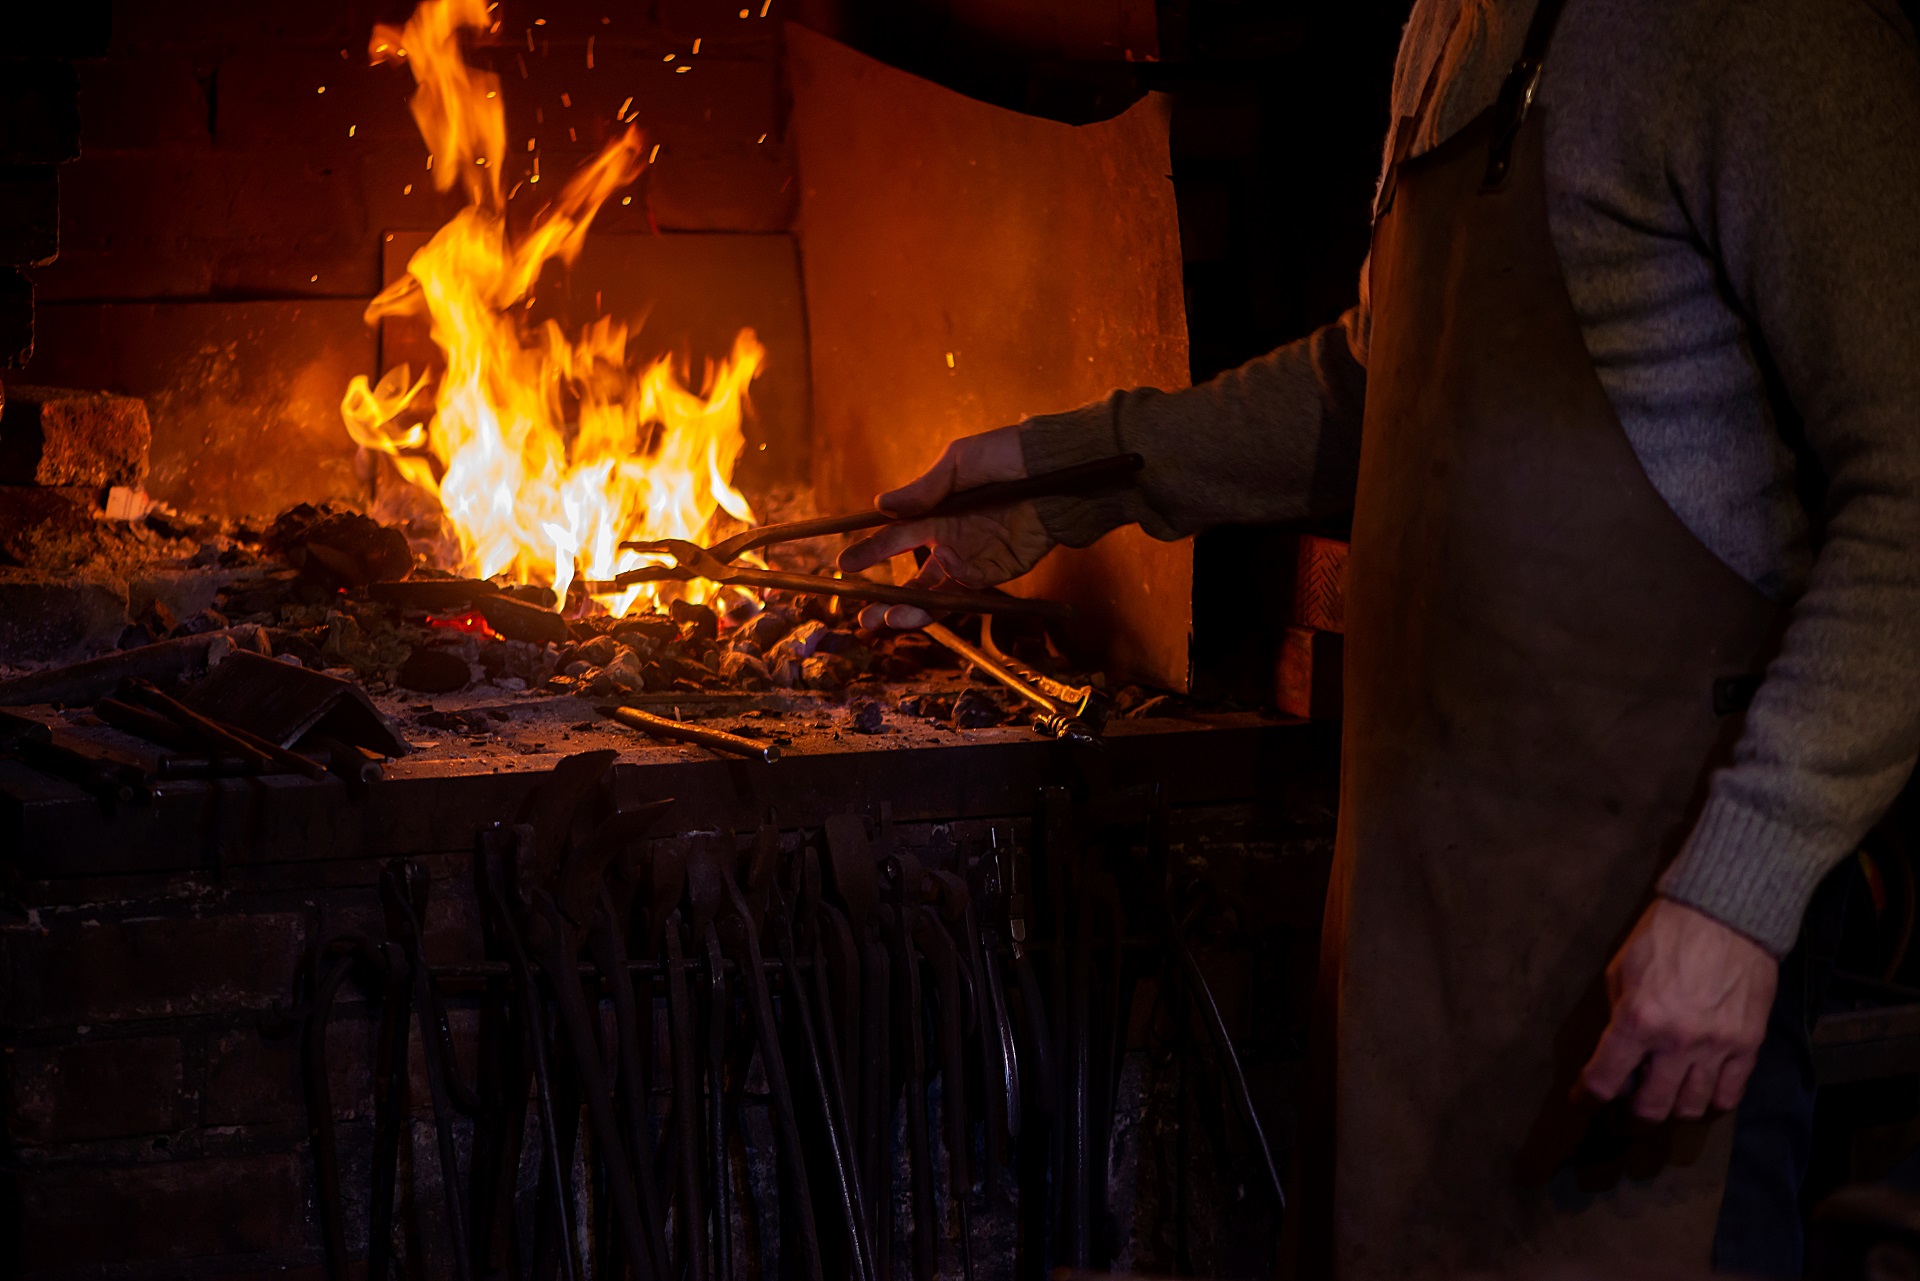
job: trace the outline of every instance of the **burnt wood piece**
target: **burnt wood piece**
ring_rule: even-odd
[[[473,604],[494,630],[507,639],[527,642],[565,644],[570,638],[566,620],[556,612],[523,602],[502,593],[478,598]]]
[[[235,647],[236,657],[265,644],[259,626],[247,625],[168,640],[0,682],[0,707],[42,703],[75,705],[90,704],[113,693],[127,679],[142,679],[157,682],[172,682],[193,678],[206,671],[209,648],[223,638]]]
[[[152,433],[144,402],[133,397],[9,383],[0,415],[0,483],[90,487],[139,486],[146,478]]]
[[[287,748],[314,731],[388,757],[405,756],[411,749],[359,685],[302,667],[238,651],[193,691],[187,703],[197,712],[218,721],[241,728],[281,748]]]

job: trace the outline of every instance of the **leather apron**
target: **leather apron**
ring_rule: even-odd
[[[1548,231],[1540,110],[1529,110],[1558,2],[1545,0],[1501,101],[1445,143],[1391,169],[1371,252],[1371,355],[1346,611],[1346,709],[1339,833],[1322,968],[1322,1009],[1334,1022],[1330,1224],[1303,1223],[1302,1275],[1402,1281],[1575,1258],[1707,1265],[1729,1153],[1732,1118],[1635,1130],[1621,1111],[1574,1104],[1570,1092],[1608,1017],[1603,973],[1698,814],[1708,775],[1740,731],[1739,701],[1774,646],[1779,611],[1695,539],[1650,484],[1594,372]]]

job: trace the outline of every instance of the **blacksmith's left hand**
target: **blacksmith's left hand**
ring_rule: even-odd
[[[1737,931],[1694,909],[1666,899],[1654,900],[1606,971],[1612,1017],[1581,1077],[1581,1087],[1598,1099],[1611,1100],[1627,1091],[1636,1072],[1645,1066],[1639,1085],[1632,1092],[1632,1113],[1648,1122],[1700,1118],[1710,1109],[1731,1110],[1738,1102],[1752,1073],[1778,982],[1778,963],[1766,950]]]

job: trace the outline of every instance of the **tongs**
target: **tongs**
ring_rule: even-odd
[[[859,578],[843,579],[734,565],[733,561],[745,552],[780,543],[875,528],[909,519],[923,520],[980,511],[1038,497],[1086,493],[1122,485],[1145,465],[1140,454],[1116,455],[1014,481],[994,483],[956,492],[925,512],[908,518],[877,510],[780,523],[747,530],[708,547],[677,539],[622,542],[621,549],[673,556],[674,565],[647,566],[621,573],[610,581],[586,584],[588,591],[602,593],[648,582],[704,579],[718,583],[838,596],[881,603],[909,605],[933,611],[1025,615],[1059,620],[1071,617],[1071,607],[1062,602],[1023,599],[996,593],[938,591],[890,585]]]

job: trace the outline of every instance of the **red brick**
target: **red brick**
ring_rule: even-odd
[[[144,57],[95,59],[78,64],[85,145],[89,151],[137,148],[205,148],[210,142],[206,88],[214,82],[210,70],[203,70],[190,59],[182,56],[151,55]]]
[[[618,127],[613,123],[622,106],[650,142],[706,147],[753,142],[762,134],[779,133],[778,65],[771,56],[731,55],[689,55],[689,44],[650,44],[597,50],[595,70],[560,59],[527,58],[529,76],[522,78],[511,62],[503,75],[511,155],[522,156],[529,136],[549,158],[542,171],[560,173],[559,155],[572,149],[591,153]],[[674,62],[662,61],[671,52]]]
[[[219,66],[214,138],[219,146],[249,150],[309,152],[312,146],[418,138],[418,132],[406,103],[415,82],[405,67],[370,66],[364,55],[364,34],[353,57],[344,61],[331,51],[276,51],[262,56],[242,55],[225,58]]]
[[[1301,535],[1298,541],[1290,622],[1299,626],[1330,632],[1344,632],[1344,597],[1346,588],[1349,546],[1346,542],[1312,535]]]
[[[146,478],[152,433],[144,402],[132,397],[15,383],[6,387],[4,408],[0,410],[0,483],[20,485],[106,487],[138,487]]]
[[[103,921],[69,912],[39,929],[21,926],[3,932],[8,968],[5,1001],[8,1022],[26,1027],[259,1010],[290,999],[296,963],[305,945],[305,919],[292,913]]]
[[[215,1127],[269,1124],[306,1118],[301,1035],[268,1039],[255,1029],[241,1028],[211,1037],[207,1049],[204,1124]],[[342,1012],[329,1027],[327,1050],[329,1090],[335,1116],[344,1119],[371,1114],[371,1063],[375,1023],[356,1009]]]
[[[664,154],[651,176],[646,200],[660,230],[683,231],[776,232],[790,228],[797,194],[794,171],[785,153],[769,146],[741,148],[722,154],[692,157]]]
[[[1343,635],[1288,625],[1283,631],[1276,667],[1275,702],[1279,710],[1288,715],[1313,720],[1338,720],[1342,711],[1342,691]]]
[[[12,1105],[9,1129],[17,1141],[32,1144],[64,1143],[174,1131],[188,1124],[183,1089],[183,1050],[177,1036],[160,1036],[88,1041],[53,1047],[21,1047],[11,1055]]]
[[[44,301],[71,298],[145,298],[204,295],[217,289],[233,292],[297,290],[319,294],[359,293],[370,280],[378,256],[361,189],[360,144],[343,136],[329,145],[248,151],[209,149],[91,152],[61,171],[60,257],[35,274]],[[362,264],[354,279],[340,265],[353,260]],[[256,268],[250,273],[243,263],[249,254]]]
[[[704,48],[713,43],[778,42],[781,21],[795,16],[790,10],[784,14],[770,11],[768,18],[760,17],[761,0],[656,0],[656,12],[662,25],[672,36],[689,41],[696,36],[702,39]],[[738,15],[743,8],[749,12],[744,20]]]
[[[265,1156],[160,1162],[128,1168],[80,1166],[27,1171],[19,1175],[20,1259],[23,1271],[143,1262],[148,1263],[259,1253],[311,1245],[304,1172],[299,1155],[285,1153]]]
[[[159,49],[245,48],[259,51],[277,46],[348,48],[351,57],[361,54],[376,10],[386,8],[356,0],[345,3],[262,3],[258,0],[197,0],[191,4],[115,4],[110,47],[114,54],[144,54]],[[403,4],[398,11],[402,17],[409,9]]]

